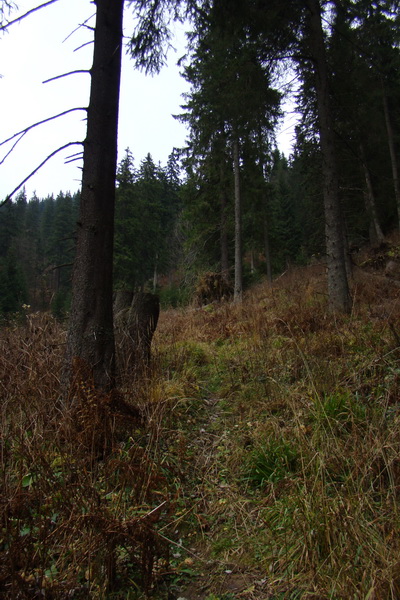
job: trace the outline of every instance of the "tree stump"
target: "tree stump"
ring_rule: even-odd
[[[150,365],[152,339],[158,323],[160,308],[158,296],[148,293],[139,292],[132,295],[127,293],[117,295],[115,303],[115,309],[120,309],[115,314],[114,325],[115,329],[117,368],[118,375],[127,374],[136,376],[143,373]],[[131,304],[122,308],[124,302],[128,302],[131,298]]]
[[[130,290],[119,290],[115,293],[114,302],[114,319],[120,312],[129,308],[133,300],[134,292]]]

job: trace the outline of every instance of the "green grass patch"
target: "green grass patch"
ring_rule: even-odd
[[[263,487],[267,482],[276,483],[294,473],[297,467],[299,455],[298,451],[294,445],[284,440],[276,439],[272,439],[265,443],[265,445],[260,445],[254,450],[246,461],[245,472],[243,479],[254,487]]]

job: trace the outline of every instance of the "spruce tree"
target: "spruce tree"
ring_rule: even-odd
[[[307,13],[306,30],[306,40],[313,61],[320,141],[321,146],[325,220],[325,225],[329,304],[333,311],[350,312],[351,302],[346,270],[344,228],[340,202],[333,122],[329,89],[329,82],[326,55],[326,51],[322,23],[321,8],[319,0],[306,0]]]
[[[261,45],[252,38],[246,25],[234,19],[227,24],[221,17],[222,3],[215,3],[210,15],[209,26],[204,35],[199,38],[189,66],[185,70],[185,78],[193,85],[185,107],[186,113],[181,118],[190,125],[190,140],[188,152],[196,157],[200,165],[206,165],[211,155],[221,166],[214,169],[223,186],[213,197],[219,200],[221,217],[216,224],[221,223],[221,241],[224,234],[226,198],[225,173],[227,172],[225,156],[230,156],[233,200],[235,219],[235,268],[234,299],[240,302],[242,294],[242,207],[243,181],[242,165],[244,146],[255,142],[259,129],[272,129],[279,105],[279,95],[271,86],[271,75],[267,63],[263,61]],[[226,253],[221,252],[221,264],[226,272]],[[226,243],[221,244],[221,249],[226,247]],[[201,182],[202,188],[206,182]]]

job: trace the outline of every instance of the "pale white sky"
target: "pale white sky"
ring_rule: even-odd
[[[71,108],[88,106],[90,78],[88,74],[77,74],[44,84],[43,80],[77,69],[89,69],[92,61],[92,44],[74,52],[78,47],[92,39],[91,32],[82,28],[70,35],[78,25],[95,13],[95,6],[88,0],[61,0],[29,16],[0,37],[0,142],[31,124]],[[130,147],[137,165],[149,151],[155,161],[165,165],[172,148],[185,145],[186,128],[171,116],[180,112],[180,105],[184,102],[181,94],[189,89],[180,74],[176,62],[184,51],[184,33],[180,31],[174,43],[178,52],[170,51],[168,66],[158,75],[151,77],[135,70],[128,56],[123,52],[119,130],[119,160],[123,157],[125,148]],[[0,202],[55,149],[71,141],[82,141],[85,136],[84,112],[75,112],[28,132],[0,167]],[[29,199],[35,191],[40,198],[50,194],[57,195],[59,191],[77,191],[80,186],[80,163],[64,164],[65,157],[79,151],[80,146],[72,146],[49,161],[25,186]],[[38,5],[39,0],[16,0],[20,10],[12,12],[11,19]],[[279,137],[280,149],[288,154],[293,133],[290,129]],[[127,36],[133,30],[128,8],[125,13],[124,31]],[[0,162],[11,147],[14,141],[0,147]],[[285,122],[283,130],[289,126]]]

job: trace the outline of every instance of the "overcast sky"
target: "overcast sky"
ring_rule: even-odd
[[[8,138],[29,125],[74,107],[85,107],[88,103],[90,79],[89,74],[77,74],[44,84],[43,80],[77,69],[89,69],[91,65],[93,45],[75,50],[92,39],[91,32],[83,28],[73,31],[94,13],[94,5],[88,0],[57,0],[59,1],[29,16],[21,22],[10,27],[9,31],[0,37],[0,142]],[[123,157],[126,147],[131,148],[137,166],[149,151],[155,161],[165,165],[173,148],[183,146],[186,138],[185,127],[171,116],[180,112],[180,106],[183,102],[182,93],[188,90],[187,84],[180,76],[176,63],[184,51],[184,32],[179,30],[175,44],[177,52],[170,51],[168,66],[158,75],[151,77],[135,70],[128,56],[123,53],[119,131],[119,161]],[[72,141],[82,141],[85,136],[84,112],[74,112],[36,128],[27,133],[0,167],[0,201],[8,194],[52,152],[59,147]],[[35,191],[39,198],[62,192],[79,190],[81,172],[77,165],[81,163],[64,164],[65,158],[80,150],[79,146],[73,146],[50,160],[25,186],[29,199]],[[282,125],[287,131],[279,137],[279,145],[285,153],[289,152],[292,133],[289,123]],[[11,19],[40,4],[39,0],[16,0],[20,11],[11,13]],[[132,29],[130,15],[127,9],[125,13],[124,33],[128,36]],[[15,140],[0,147],[0,162],[11,147]]]

